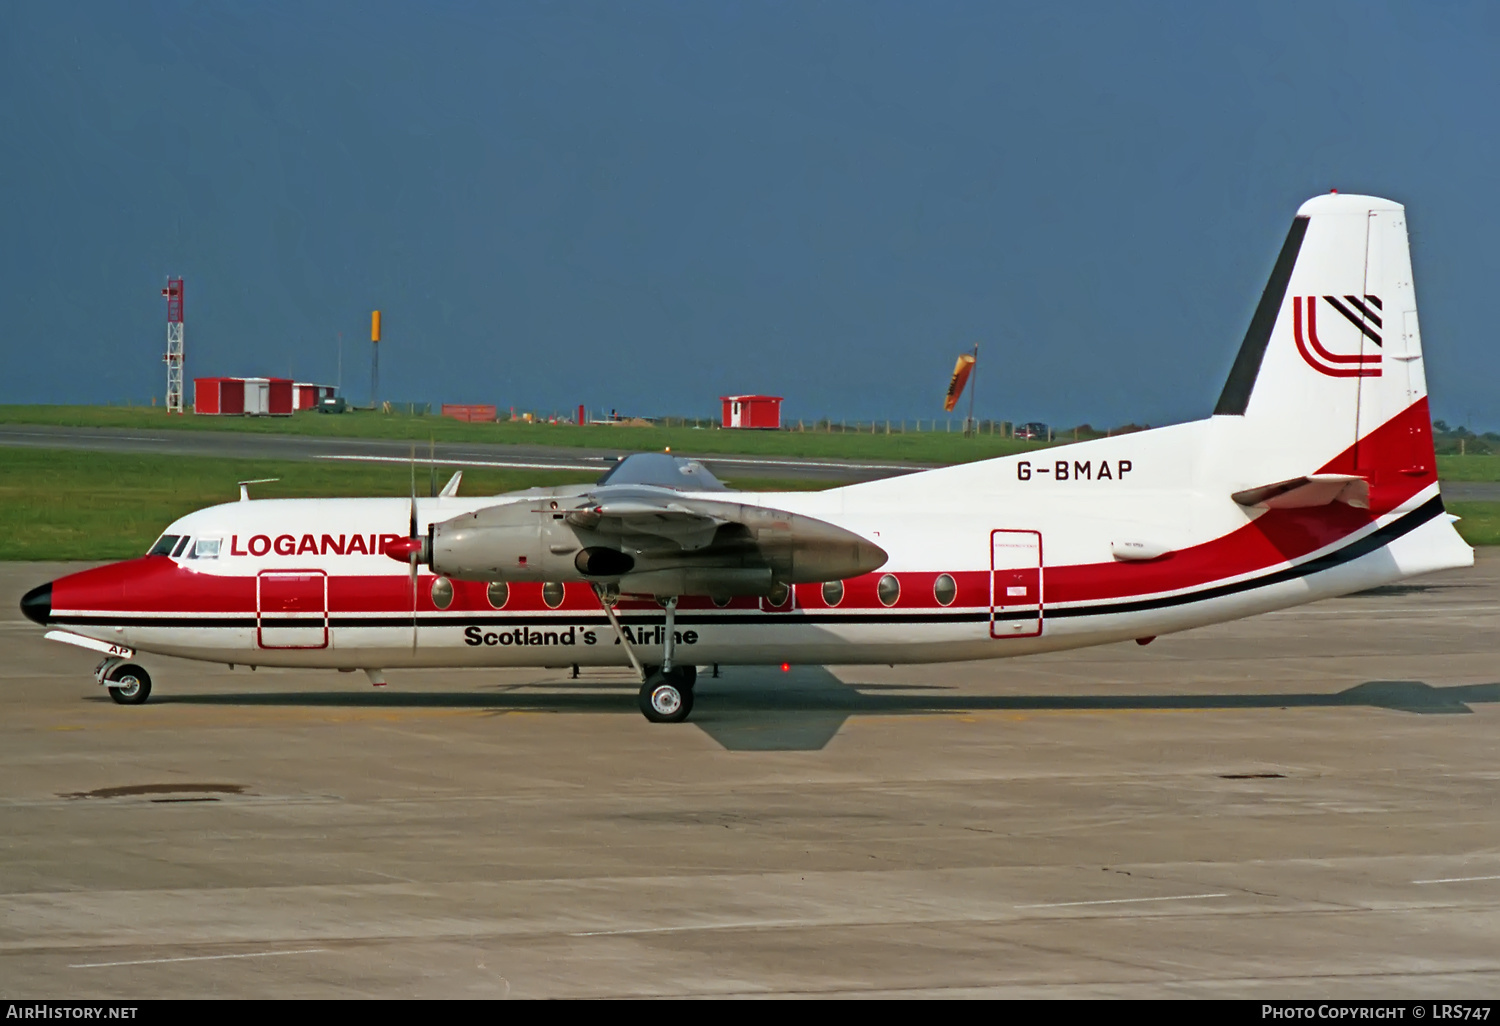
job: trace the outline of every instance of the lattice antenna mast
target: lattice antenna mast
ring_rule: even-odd
[[[161,290],[167,301],[167,344],[164,359],[167,368],[166,407],[169,413],[184,414],[183,389],[185,353],[184,346],[184,283],[182,278],[169,278],[166,287]]]

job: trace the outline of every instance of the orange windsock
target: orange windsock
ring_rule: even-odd
[[[975,364],[975,355],[966,353],[959,356],[945,396],[944,409],[947,413],[953,411],[969,379]]]

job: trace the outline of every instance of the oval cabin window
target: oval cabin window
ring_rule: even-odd
[[[950,575],[945,573],[937,578],[934,584],[934,597],[941,606],[949,606],[955,601],[957,592],[955,579]]]
[[[491,607],[498,610],[504,608],[508,600],[509,591],[507,582],[492,582],[487,589],[487,597]]]
[[[767,600],[768,604],[774,607],[780,607],[785,605],[789,601],[790,593],[788,586],[784,583],[780,582],[775,582],[771,588],[767,596]]]
[[[842,581],[829,581],[822,584],[822,593],[825,603],[831,607],[839,605],[844,595],[844,585]]]
[[[453,586],[450,580],[444,577],[438,577],[433,581],[430,592],[431,598],[434,606],[439,609],[446,609],[451,605],[454,594]]]
[[[546,582],[542,589],[542,598],[548,608],[556,609],[562,604],[565,592],[563,584],[559,582]]]
[[[877,595],[882,604],[889,607],[894,605],[900,597],[900,585],[898,580],[894,575],[885,574],[880,579],[877,585]]]

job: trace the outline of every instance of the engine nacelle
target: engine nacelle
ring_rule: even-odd
[[[627,494],[623,488],[611,490],[610,500],[599,504],[586,496],[574,497],[561,508],[558,500],[535,498],[489,507],[433,525],[425,555],[433,572],[458,579],[513,582],[588,581],[639,594],[724,596],[770,593],[777,584],[813,583],[855,577],[881,567],[888,557],[882,549],[850,531],[811,517],[752,505],[694,498],[657,506],[657,493]]]
[[[585,572],[586,568],[618,565],[607,556],[595,553],[585,557],[583,544],[565,521],[565,512],[538,507],[536,501],[522,501],[486,508],[432,526],[429,564],[435,573],[459,579],[490,581],[565,581],[590,580],[618,575],[604,574],[593,576]]]

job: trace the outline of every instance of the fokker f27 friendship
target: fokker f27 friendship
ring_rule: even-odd
[[[1372,196],[1320,195],[1298,210],[1211,418],[1173,426],[810,493],[733,493],[697,463],[662,454],[627,457],[595,484],[461,498],[453,481],[437,498],[252,500],[216,505],[176,520],[143,557],[61,577],[26,594],[21,607],[53,639],[104,653],[95,677],[119,703],[145,702],[151,684],[140,657],[153,654],[232,664],[362,670],[379,685],[387,668],[630,664],[641,678],[640,709],[653,722],[683,721],[692,710],[697,665],[910,663],[998,658],[1152,637],[1335,596],[1474,561],[1439,497],[1404,207]]]

